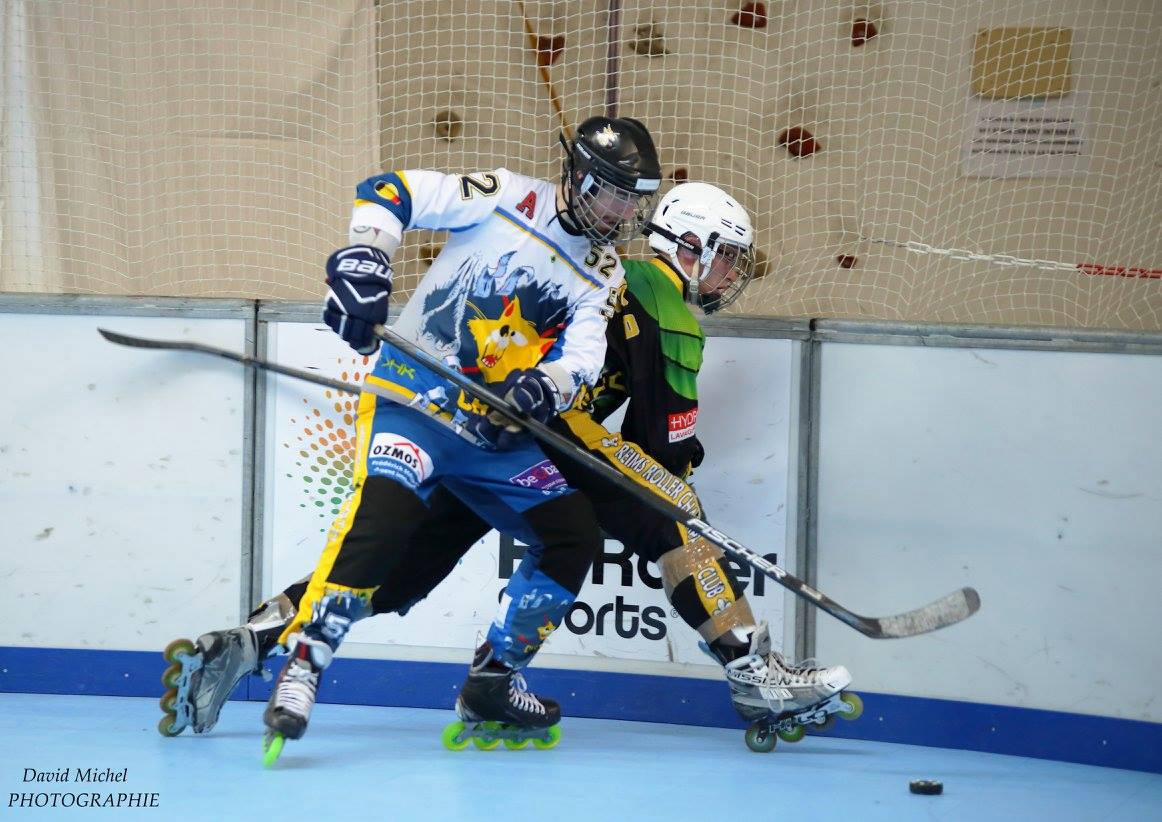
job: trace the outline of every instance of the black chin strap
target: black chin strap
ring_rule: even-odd
[[[568,206],[566,203],[566,210],[558,210],[555,215],[554,219],[557,219],[564,231],[572,236],[585,236],[584,232],[577,227],[574,223],[568,212]]]
[[[644,225],[642,231],[642,236],[647,237],[652,233],[656,233],[665,239],[675,243],[680,247],[698,256],[701,256],[701,248],[692,244],[659,225],[648,220]]]

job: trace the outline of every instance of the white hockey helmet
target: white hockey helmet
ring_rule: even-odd
[[[668,261],[686,282],[686,300],[708,314],[726,307],[736,301],[755,274],[754,232],[751,220],[745,209],[722,189],[707,183],[687,182],[676,185],[662,198],[645,228],[651,248]],[[697,258],[692,271],[686,271],[678,259],[679,249],[692,253]],[[697,242],[689,240],[691,233]]]

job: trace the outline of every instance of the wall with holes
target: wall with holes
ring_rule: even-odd
[[[465,172],[503,165],[542,178],[559,174],[557,135],[590,114],[612,110],[644,119],[658,137],[668,177],[709,180],[729,188],[755,216],[767,273],[736,310],[762,314],[1151,329],[1162,328],[1159,140],[1162,130],[1157,84],[1162,7],[1144,0],[972,2],[828,0],[683,0],[679,2],[580,0],[419,0],[228,4],[165,11],[145,2],[73,2],[20,4],[4,48],[21,72],[10,88],[14,120],[7,144],[0,282],[5,290],[317,299],[321,260],[343,241],[354,183],[376,170],[402,165]],[[962,157],[981,95],[974,92],[977,36],[1006,29],[1068,32],[1068,54],[1059,62],[1027,49],[1004,63],[1019,73],[1057,72],[1064,80],[1020,105],[1071,101],[1084,156],[1069,173],[998,177],[966,173]],[[406,296],[441,238],[417,232],[398,258],[400,298]]]

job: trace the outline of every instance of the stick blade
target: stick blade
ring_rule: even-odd
[[[979,610],[981,604],[979,595],[976,590],[970,587],[965,587],[927,605],[909,612],[876,620],[878,625],[877,635],[881,638],[903,638],[935,631],[963,621]]]
[[[104,328],[97,328],[98,332],[109,342],[123,346],[154,349],[178,349],[190,347],[192,344],[186,342],[158,340],[143,338],[112,331]]]
[[[141,339],[129,336],[103,328],[97,328],[99,334],[106,340],[113,343],[126,346],[137,347],[141,347]]]

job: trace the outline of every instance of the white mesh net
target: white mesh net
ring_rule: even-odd
[[[609,109],[646,121],[660,146],[666,173],[723,185],[753,213],[768,271],[731,311],[763,314],[1160,329],[1162,321],[1162,5],[1153,0],[934,0],[906,2],[683,0],[527,0],[254,0],[250,2],[151,0],[5,0],[0,195],[0,287],[8,291],[318,299],[323,259],[343,241],[354,184],[371,173],[399,166],[471,172],[501,166],[548,179],[560,174],[556,132]],[[404,297],[442,238],[413,232],[396,264]]]

